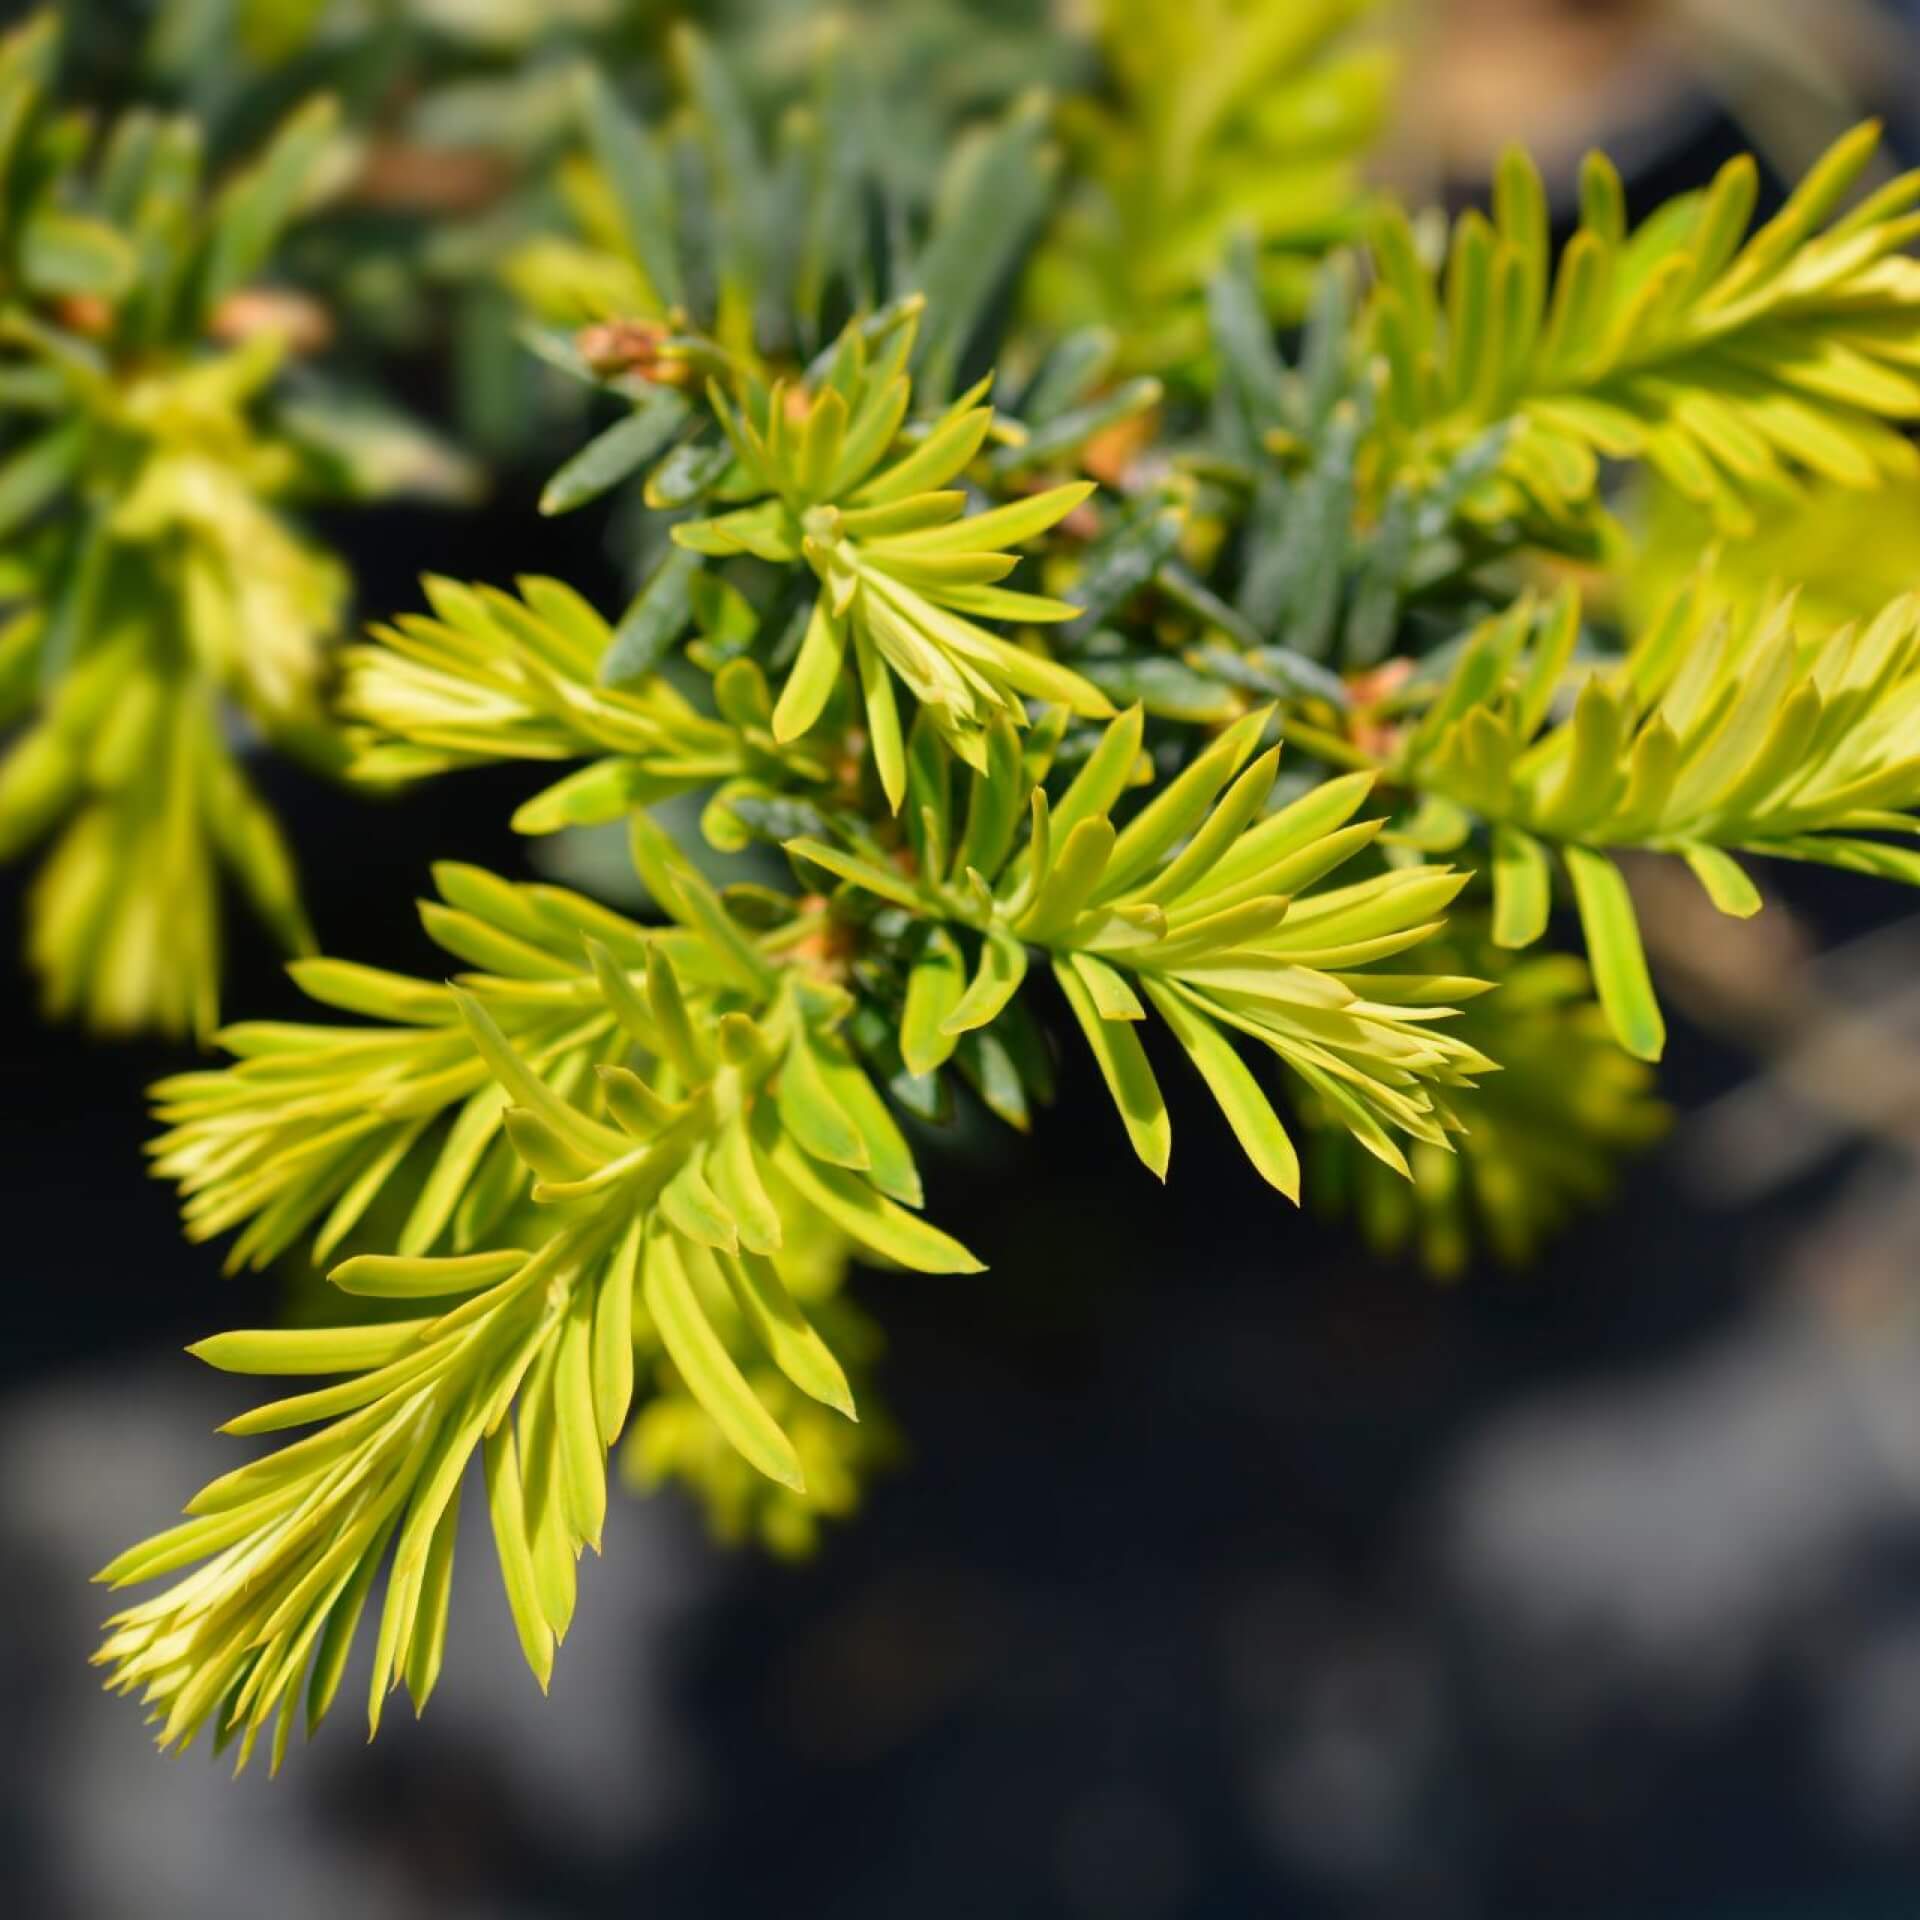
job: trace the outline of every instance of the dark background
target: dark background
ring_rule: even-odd
[[[984,1277],[859,1279],[891,1342],[881,1381],[911,1452],[802,1568],[713,1549],[680,1498],[618,1502],[547,1702],[520,1663],[481,1529],[464,1558],[443,1687],[423,1724],[402,1712],[364,1749],[351,1704],[279,1780],[153,1756],[127,1703],[101,1697],[85,1661],[107,1602],[85,1576],[231,1460],[210,1429],[240,1402],[176,1349],[212,1328],[261,1317],[263,1280],[221,1280],[218,1251],[184,1245],[168,1192],[143,1175],[144,1085],[183,1060],[163,1047],[104,1047],[33,1021],[31,982],[10,972],[0,1035],[6,1262],[0,1396],[0,1872],[9,1911],[51,1916],[815,1914],[882,1917],[1267,1915],[1485,1920],[1888,1920],[1920,1911],[1920,1204],[1904,1115],[1920,1111],[1920,1023],[1901,1001],[1920,949],[1902,897],[1848,877],[1792,875],[1781,902],[1842,959],[1810,977],[1878,1027],[1892,1119],[1875,1145],[1833,1139],[1753,1059],[1680,1019],[1662,1082],[1682,1113],[1674,1139],[1525,1277],[1478,1270],[1447,1290],[1277,1202],[1246,1168],[1211,1106],[1170,1070],[1178,1146],[1166,1191],[1131,1162],[1089,1062],[1066,1049],[1060,1103],[1028,1145],[1003,1135],[924,1149],[932,1210],[990,1262]],[[437,964],[409,909],[434,857],[526,870],[505,816],[532,781],[477,774],[375,806],[275,764],[259,769],[295,840],[327,950],[396,966]],[[380,509],[333,521],[370,611],[412,604],[415,573],[563,572],[614,605],[620,576],[601,521],[538,522],[529,471],[475,515]],[[1642,204],[1700,177],[1740,139],[1707,90],[1671,69],[1661,125],[1628,129]],[[1805,1136],[1804,1170],[1729,1204],[1731,1117]],[[240,926],[226,1004],[269,1017],[299,1006],[263,942]],[[19,877],[0,885],[0,953],[19,951]],[[408,372],[430,408],[435,369]]]

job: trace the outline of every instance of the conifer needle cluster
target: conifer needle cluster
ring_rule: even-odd
[[[216,1334],[194,1351],[218,1370],[293,1381],[228,1426],[269,1441],[102,1576],[136,1586],[98,1657],[172,1745],[284,1748],[332,1708],[357,1633],[371,1636],[370,1724],[398,1685],[422,1706],[440,1679],[462,1499],[482,1499],[522,1651],[544,1686],[607,1520],[610,1471],[694,1487],[725,1532],[798,1552],[890,1450],[871,1395],[879,1332],[845,1295],[849,1266],[962,1277],[1016,1250],[960,1242],[927,1206],[918,1161],[960,1104],[1036,1130],[1060,1072],[1105,1085],[1115,1154],[1169,1178],[1181,1077],[1219,1108],[1253,1176],[1451,1274],[1479,1247],[1524,1260],[1662,1125],[1651,1077],[1666,1031],[1632,892],[1636,860],[1680,860],[1724,915],[1760,909],[1755,858],[1920,883],[1920,602],[1863,607],[1709,564],[1646,594],[1635,517],[1664,491],[1730,542],[1913,481],[1920,400],[1920,174],[1861,190],[1876,132],[1848,133],[1767,219],[1748,161],[1631,225],[1615,170],[1590,159],[1564,245],[1542,174],[1518,153],[1444,243],[1361,181],[1392,65],[1363,5],[1111,0],[1061,67],[1105,74],[1097,91],[941,102],[935,165],[906,168],[887,37],[833,39],[786,93],[734,45],[676,28],[656,61],[596,61],[569,83],[565,158],[506,202],[491,291],[518,302],[522,377],[596,417],[539,500],[550,516],[613,498],[625,595],[531,574],[427,582],[333,657],[350,583],[286,512],[329,474],[277,404],[302,310],[256,286],[340,151],[333,108],[300,108],[255,163],[205,188],[190,123],[134,113],[103,143],[56,105],[57,39],[44,19],[0,45],[0,690],[20,730],[0,771],[0,846],[52,835],[31,934],[54,1009],[211,1035],[221,1055],[160,1083],[154,1166],[235,1269],[316,1261],[337,1295],[328,1324]],[[618,833],[645,906],[447,863],[419,911],[445,962],[425,978],[314,952],[283,845],[235,757],[234,714],[375,792],[527,762],[521,834]],[[224,861],[289,945],[313,1018],[216,1025],[215,867]]]

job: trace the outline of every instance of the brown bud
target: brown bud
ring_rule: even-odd
[[[209,337],[226,344],[238,346],[269,332],[281,336],[293,353],[305,355],[322,351],[333,341],[334,327],[330,312],[312,297],[287,289],[245,288],[226,296],[216,306],[208,322]]]
[[[1119,489],[1137,458],[1152,443],[1158,428],[1159,410],[1150,408],[1121,419],[1092,436],[1081,449],[1081,465],[1087,474],[1110,488]]]
[[[1375,759],[1384,761],[1393,759],[1398,750],[1405,730],[1403,725],[1397,723],[1389,724],[1361,717],[1354,720],[1349,729],[1349,737],[1353,745]]]
[[[1375,705],[1390,697],[1404,685],[1414,670],[1414,662],[1404,657],[1389,660],[1372,669],[1348,675],[1347,685],[1355,703],[1362,706]]]
[[[802,913],[819,912],[825,916],[815,928],[790,945],[786,951],[787,961],[819,978],[832,982],[844,981],[857,950],[856,929],[827,913],[828,903],[824,896],[811,895],[801,902]]]
[[[1347,683],[1359,712],[1354,715],[1349,732],[1354,745],[1378,759],[1391,759],[1397,751],[1406,726],[1404,722],[1375,716],[1366,710],[1377,706],[1404,685],[1414,671],[1414,662],[1402,657],[1388,660],[1371,669],[1347,676]]]
[[[832,764],[832,779],[840,794],[850,797],[858,796],[866,766],[865,754],[866,738],[863,730],[851,728]]]
[[[97,294],[71,294],[63,296],[54,302],[53,311],[60,325],[69,331],[91,338],[102,338],[112,329],[113,309],[107,300]]]
[[[692,369],[682,358],[661,351],[669,333],[659,324],[630,318],[600,322],[577,331],[574,345],[587,365],[603,378],[632,373],[655,384],[683,386],[692,379]]]

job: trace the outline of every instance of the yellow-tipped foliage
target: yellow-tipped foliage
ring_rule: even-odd
[[[1644,1059],[1658,1059],[1665,1036],[1628,890],[1612,854],[1632,847],[1683,857],[1719,910],[1744,918],[1760,908],[1760,895],[1732,852],[1810,861],[1920,884],[1920,852],[1901,843],[1920,823],[1920,602],[1906,595],[1869,622],[1813,634],[1801,632],[1790,597],[1756,608],[1730,608],[1703,589],[1680,591],[1622,659],[1582,675],[1572,669],[1581,608],[1570,592],[1540,611],[1525,603],[1475,633],[1427,709],[1409,727],[1392,763],[1393,778],[1441,803],[1420,826],[1427,845],[1458,845],[1475,820],[1492,825],[1493,938],[1505,947],[1528,946],[1546,932],[1552,897],[1552,849],[1570,876],[1603,1004],[1623,1045]]]
[[[1773,219],[1748,235],[1759,175],[1750,157],[1729,161],[1708,188],[1674,199],[1630,232],[1620,176],[1602,155],[1589,156],[1581,177],[1581,226],[1555,263],[1549,253],[1547,201],[1537,168],[1517,151],[1500,164],[1492,218],[1470,211],[1457,223],[1442,276],[1424,266],[1404,215],[1384,215],[1373,247],[1380,279],[1366,327],[1384,379],[1375,459],[1382,479],[1442,464],[1493,424],[1508,426],[1499,472],[1470,503],[1483,519],[1522,513],[1567,523],[1592,512],[1603,459],[1643,459],[1734,535],[1753,530],[1753,503],[1792,495],[1807,476],[1867,490],[1916,470],[1916,453],[1897,425],[1920,416],[1920,268],[1904,251],[1920,226],[1920,172],[1901,174],[1843,213],[1845,199],[1873,158],[1879,130],[1870,122],[1835,142]]]

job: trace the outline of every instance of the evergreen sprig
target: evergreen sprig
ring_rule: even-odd
[[[95,143],[86,117],[60,111],[51,92],[61,47],[56,17],[45,14],[0,41],[0,541],[0,718],[27,722],[0,767],[0,857],[17,858],[48,835],[54,840],[31,895],[27,945],[49,1009],[109,1030],[150,1028],[205,1037],[218,1019],[221,878],[230,874],[275,936],[294,952],[312,948],[288,845],[244,768],[235,733],[264,738],[322,766],[338,758],[325,705],[325,649],[344,621],[350,585],[343,567],[283,514],[300,495],[349,497],[408,475],[367,456],[367,438],[392,432],[386,416],[343,417],[292,388],[288,362],[327,333],[327,311],[304,295],[259,285],[286,228],[326,184],[337,148],[337,110],[323,97],[295,111],[253,161],[208,191],[196,124],[133,111]]]
[[[735,413],[716,387],[710,398],[757,498],[719,517],[678,524],[672,538],[684,549],[719,557],[748,554],[780,566],[804,562],[820,584],[799,651],[771,719],[776,740],[791,741],[810,730],[829,701],[851,642],[876,769],[888,801],[897,810],[906,794],[906,746],[892,679],[902,682],[954,752],[971,766],[985,766],[985,732],[995,717],[1025,725],[1023,698],[1051,701],[1097,719],[1113,711],[1099,690],[1038,652],[1022,649],[977,624],[981,617],[1030,623],[1071,620],[1078,610],[1067,602],[997,586],[1018,562],[1004,550],[1046,533],[1093,492],[1092,482],[1065,485],[969,516],[965,493],[950,486],[981,450],[993,422],[980,386],[959,399],[898,457],[888,457],[910,409],[910,381],[903,370],[915,331],[911,311],[871,356],[864,328],[850,326],[823,382],[809,393],[777,383]]]
[[[676,31],[671,104],[636,114],[616,73],[576,82],[581,147],[558,176],[569,219],[505,261],[534,349],[613,416],[547,483],[542,509],[569,513],[618,491],[639,590],[616,620],[562,581],[426,582],[427,602],[347,652],[338,707],[354,771],[372,785],[524,760],[550,779],[514,815],[524,833],[627,822],[635,877],[666,923],[647,926],[580,893],[444,864],[425,927],[455,965],[444,983],[308,956],[294,978],[351,1022],[251,1022],[221,1031],[230,1063],[163,1081],[155,1169],[181,1187],[188,1232],[255,1268],[304,1249],[331,1271],[343,1323],[216,1336],[197,1351],[222,1369],[325,1379],[239,1417],[239,1433],[309,1432],[224,1477],[106,1577],[170,1584],[116,1617],[101,1660],[152,1708],[162,1741],[284,1745],[299,1703],[324,1718],[364,1612],[377,1613],[370,1719],[396,1683],[424,1701],[440,1670],[459,1491],[476,1457],[521,1646],[543,1683],[571,1616],[578,1556],[602,1538],[611,1448],[640,1485],[683,1479],[727,1532],[798,1550],[887,1451],[866,1387],[877,1335],[839,1295],[849,1260],[961,1275],[980,1263],[930,1219],[900,1113],[939,1124],[966,1094],[1020,1130],[1052,1093],[1052,1028],[1091,1054],[1137,1158],[1166,1175],[1173,1123],[1156,1056],[1184,1055],[1269,1185],[1354,1212],[1370,1241],[1455,1273],[1474,1244],[1527,1257],[1661,1124],[1647,1069],[1664,1033],[1620,855],[1681,856],[1730,915],[1760,904],[1737,855],[1763,853],[1914,882],[1920,613],[1907,597],[1853,626],[1797,616],[1791,582],[1725,597],[1706,574],[1623,637],[1606,595],[1537,592],[1542,560],[1616,573],[1627,533],[1607,462],[1633,461],[1728,531],[1795,514],[1806,487],[1883,488],[1915,467],[1901,423],[1920,414],[1915,175],[1843,208],[1873,142],[1851,134],[1751,237],[1755,174],[1741,162],[1629,233],[1618,176],[1588,163],[1580,231],[1553,262],[1541,176],[1516,155],[1435,271],[1403,215],[1374,216],[1353,172],[1382,69],[1343,37],[1364,6],[1127,3],[1101,16],[1112,95],[1101,108],[998,98],[939,168],[899,178],[844,38],[771,136],[735,47]],[[27,36],[4,68],[32,164],[6,163],[2,395],[53,420],[0,470],[0,504],[30,536],[0,560],[17,612],[0,660],[53,659],[94,704],[16,748],[0,797],[64,792],[61,755],[142,769],[146,696],[118,650],[195,623],[194,674],[270,721],[312,687],[318,617],[242,625],[208,612],[204,485],[254,558],[294,542],[269,506],[295,478],[269,409],[273,348],[207,349],[209,307],[259,270],[327,123],[314,108],[203,216],[149,126],[133,162],[75,171],[80,136],[42,106],[45,40]],[[55,647],[81,568],[75,496],[144,564],[89,656]],[[107,329],[157,326],[137,373],[52,310],[62,276],[127,273]],[[690,795],[714,854],[752,853],[748,879],[709,880],[651,814]],[[1538,952],[1565,874],[1591,962]],[[71,450],[126,444],[111,501]],[[152,915],[146,875],[108,874],[100,898]],[[112,212],[121,191],[174,209],[151,233]],[[1289,128],[1305,98],[1326,111],[1307,158]],[[1297,346],[1274,333],[1309,297]]]
[[[1738,614],[1702,592],[1682,591],[1617,664],[1586,674],[1566,718],[1553,717],[1580,631],[1580,601],[1570,590],[1542,610],[1525,601],[1475,634],[1393,755],[1391,777],[1430,798],[1419,832],[1426,845],[1456,843],[1476,820],[1492,824],[1493,939],[1504,947],[1527,947],[1545,935],[1552,901],[1552,848],[1571,879],[1600,994],[1621,1045],[1642,1059],[1658,1059],[1665,1037],[1629,895],[1611,852],[1632,847],[1682,856],[1720,912],[1746,918],[1762,899],[1732,851],[1806,860],[1920,884],[1920,852],[1875,836],[1919,832],[1920,776],[1920,604],[1904,596],[1870,622],[1811,637],[1798,633],[1790,599]]]
[[[1385,377],[1373,464],[1381,479],[1443,463],[1496,422],[1509,423],[1499,471],[1471,501],[1483,518],[1533,516],[1550,526],[1576,525],[1594,509],[1601,459],[1643,459],[1732,533],[1751,533],[1753,502],[1792,493],[1808,474],[1865,490],[1915,470],[1914,446],[1890,424],[1920,417],[1920,269],[1902,251],[1920,228],[1920,171],[1898,175],[1846,212],[1839,209],[1875,154],[1879,128],[1868,122],[1836,142],[1772,219],[1748,237],[1759,173],[1750,156],[1729,161],[1707,189],[1679,196],[1629,231],[1620,176],[1604,155],[1590,155],[1581,174],[1581,226],[1556,263],[1550,257],[1546,196],[1538,169],[1524,153],[1510,150],[1497,172],[1492,218],[1472,210],[1456,222],[1443,279],[1423,264],[1408,220],[1395,209],[1381,216],[1372,245],[1378,277],[1365,335]]]
[[[683,111],[652,123],[635,114],[603,75],[585,70],[578,81],[583,150],[562,171],[559,184],[579,237],[541,236],[517,251],[504,266],[509,282],[538,322],[586,333],[572,345],[547,335],[543,348],[565,368],[613,383],[668,375],[791,366],[820,351],[850,312],[879,314],[917,293],[933,316],[913,343],[912,372],[924,399],[937,405],[949,398],[993,296],[1046,207],[1056,162],[1047,142],[1044,98],[1022,99],[957,143],[924,205],[906,200],[878,135],[868,76],[841,35],[826,42],[806,112],[787,117],[774,144],[761,135],[730,54],[684,23],[670,37]],[[871,200],[886,209],[877,243],[866,222]]]
[[[59,831],[33,893],[28,945],[51,1013],[82,1013],[96,1026],[207,1032],[216,1018],[220,948],[217,868],[227,866],[277,935],[296,950],[311,945],[286,845],[226,741],[221,710],[229,699],[283,738],[317,735],[320,646],[343,614],[347,583],[337,562],[306,544],[270,505],[299,475],[297,451],[259,420],[288,339],[271,308],[253,337],[220,352],[214,333],[247,322],[241,291],[262,266],[322,156],[331,122],[324,102],[295,116],[263,159],[209,204],[199,195],[199,149],[192,124],[134,115],[121,123],[89,168],[85,123],[58,114],[48,93],[60,47],[56,21],[46,14],[0,42],[0,500],[0,532],[10,547],[0,693],[8,717],[34,716],[0,768],[0,852],[12,856]]]
[[[316,1432],[218,1480],[192,1503],[188,1521],[118,1559],[101,1577],[116,1585],[195,1570],[117,1617],[100,1658],[153,1708],[163,1745],[186,1744],[208,1720],[247,1757],[271,1723],[277,1766],[303,1693],[310,1725],[327,1714],[372,1581],[391,1550],[369,1701],[370,1724],[401,1679],[422,1706],[440,1668],[461,1474],[480,1452],[503,1580],[528,1662],[543,1685],[571,1616],[579,1552],[601,1541],[607,1451],[627,1423],[638,1343],[661,1352],[718,1433],[763,1475],[804,1493],[802,1457],[744,1374],[736,1350],[755,1347],[798,1392],[853,1418],[847,1375],[788,1290],[776,1263],[795,1221],[804,1240],[820,1219],[874,1256],[923,1272],[969,1272],[979,1262],[916,1214],[921,1187],[905,1140],[836,1029],[848,1011],[845,992],[778,963],[650,828],[638,827],[640,861],[685,932],[665,939],[561,889],[518,887],[471,869],[442,870],[445,904],[423,910],[428,930],[454,955],[493,969],[440,986],[324,961],[299,967],[315,996],[396,1023],[372,1028],[245,1024],[223,1036],[240,1064],[163,1084],[159,1164],[186,1189],[191,1230],[209,1234],[248,1219],[233,1259],[265,1261],[312,1227],[323,1258],[395,1184],[412,1198],[395,1254],[358,1254],[328,1272],[345,1296],[424,1307],[415,1317],[219,1336],[194,1350],[212,1366],[245,1374],[342,1375],[338,1383],[268,1403],[228,1425],[236,1433]]]
[[[1201,294],[1227,243],[1246,238],[1257,257],[1262,311],[1290,320],[1304,311],[1315,263],[1330,247],[1359,236],[1372,203],[1359,164],[1385,122],[1397,63],[1392,47],[1354,32],[1375,9],[1374,0],[1304,0],[1282,7],[1256,0],[1205,0],[1177,7],[1160,0],[1101,0],[1090,12],[1106,85],[1064,98],[1058,116],[1073,162],[1054,220],[1028,275],[1027,298],[1050,331],[1103,325],[1117,334],[1120,362],[1128,371],[1191,369],[1208,344]]]
[[[364,725],[353,733],[353,774],[376,785],[502,760],[592,762],[525,802],[512,817],[517,831],[539,833],[624,819],[631,809],[704,787],[760,786],[769,778],[822,782],[830,771],[818,757],[777,738],[764,674],[753,660],[731,660],[714,677],[715,714],[703,712],[657,673],[642,674],[629,685],[602,685],[607,667],[619,668],[613,628],[578,593],[555,579],[523,578],[518,595],[434,577],[423,583],[435,615],[403,614],[370,629],[378,644],[355,647],[345,654],[342,710]]]
[[[1484,918],[1467,911],[1450,920],[1447,951],[1429,949],[1429,963],[1451,962],[1483,989],[1466,998],[1455,1035],[1502,1066],[1451,1097],[1458,1128],[1445,1151],[1422,1141],[1407,1152],[1409,1178],[1399,1178],[1378,1159],[1356,1151],[1338,1116],[1308,1112],[1304,1154],[1308,1192],[1325,1213],[1350,1216],[1368,1245],[1381,1253],[1414,1252],[1436,1278],[1456,1280],[1483,1245],[1508,1266],[1525,1267],[1578,1214],[1602,1203],[1614,1189],[1620,1163],[1660,1139],[1669,1120],[1648,1067],[1621,1050],[1593,993],[1590,971],[1576,955],[1547,952],[1515,956],[1489,942]]]
[[[856,837],[850,850],[803,838],[787,843],[794,860],[926,921],[907,974],[899,1033],[903,1061],[917,1075],[938,1069],[966,1034],[990,1025],[1027,978],[1030,949],[1046,957],[1142,1162],[1164,1178],[1172,1145],[1170,1113],[1138,1036],[1151,1008],[1202,1077],[1259,1174],[1289,1197],[1299,1199],[1299,1161],[1283,1124],[1228,1035],[1248,1037],[1278,1057],[1372,1153],[1405,1172],[1396,1134],[1445,1145],[1448,1119],[1441,1093],[1493,1064],[1434,1024],[1451,1016],[1447,998],[1475,987],[1458,979],[1368,971],[1433,936],[1466,876],[1443,869],[1398,869],[1314,893],[1316,883],[1364,851],[1384,823],[1353,820],[1372,784],[1364,774],[1327,784],[1268,814],[1279,749],[1252,756],[1272,711],[1257,709],[1228,729],[1121,827],[1113,819],[1140,757],[1144,715],[1136,707],[1114,721],[1055,803],[1041,786],[1018,808],[1019,751],[1005,730],[990,738],[987,766],[971,770],[965,816],[954,807],[949,771],[931,738],[913,758],[913,873],[904,876],[874,842]]]

